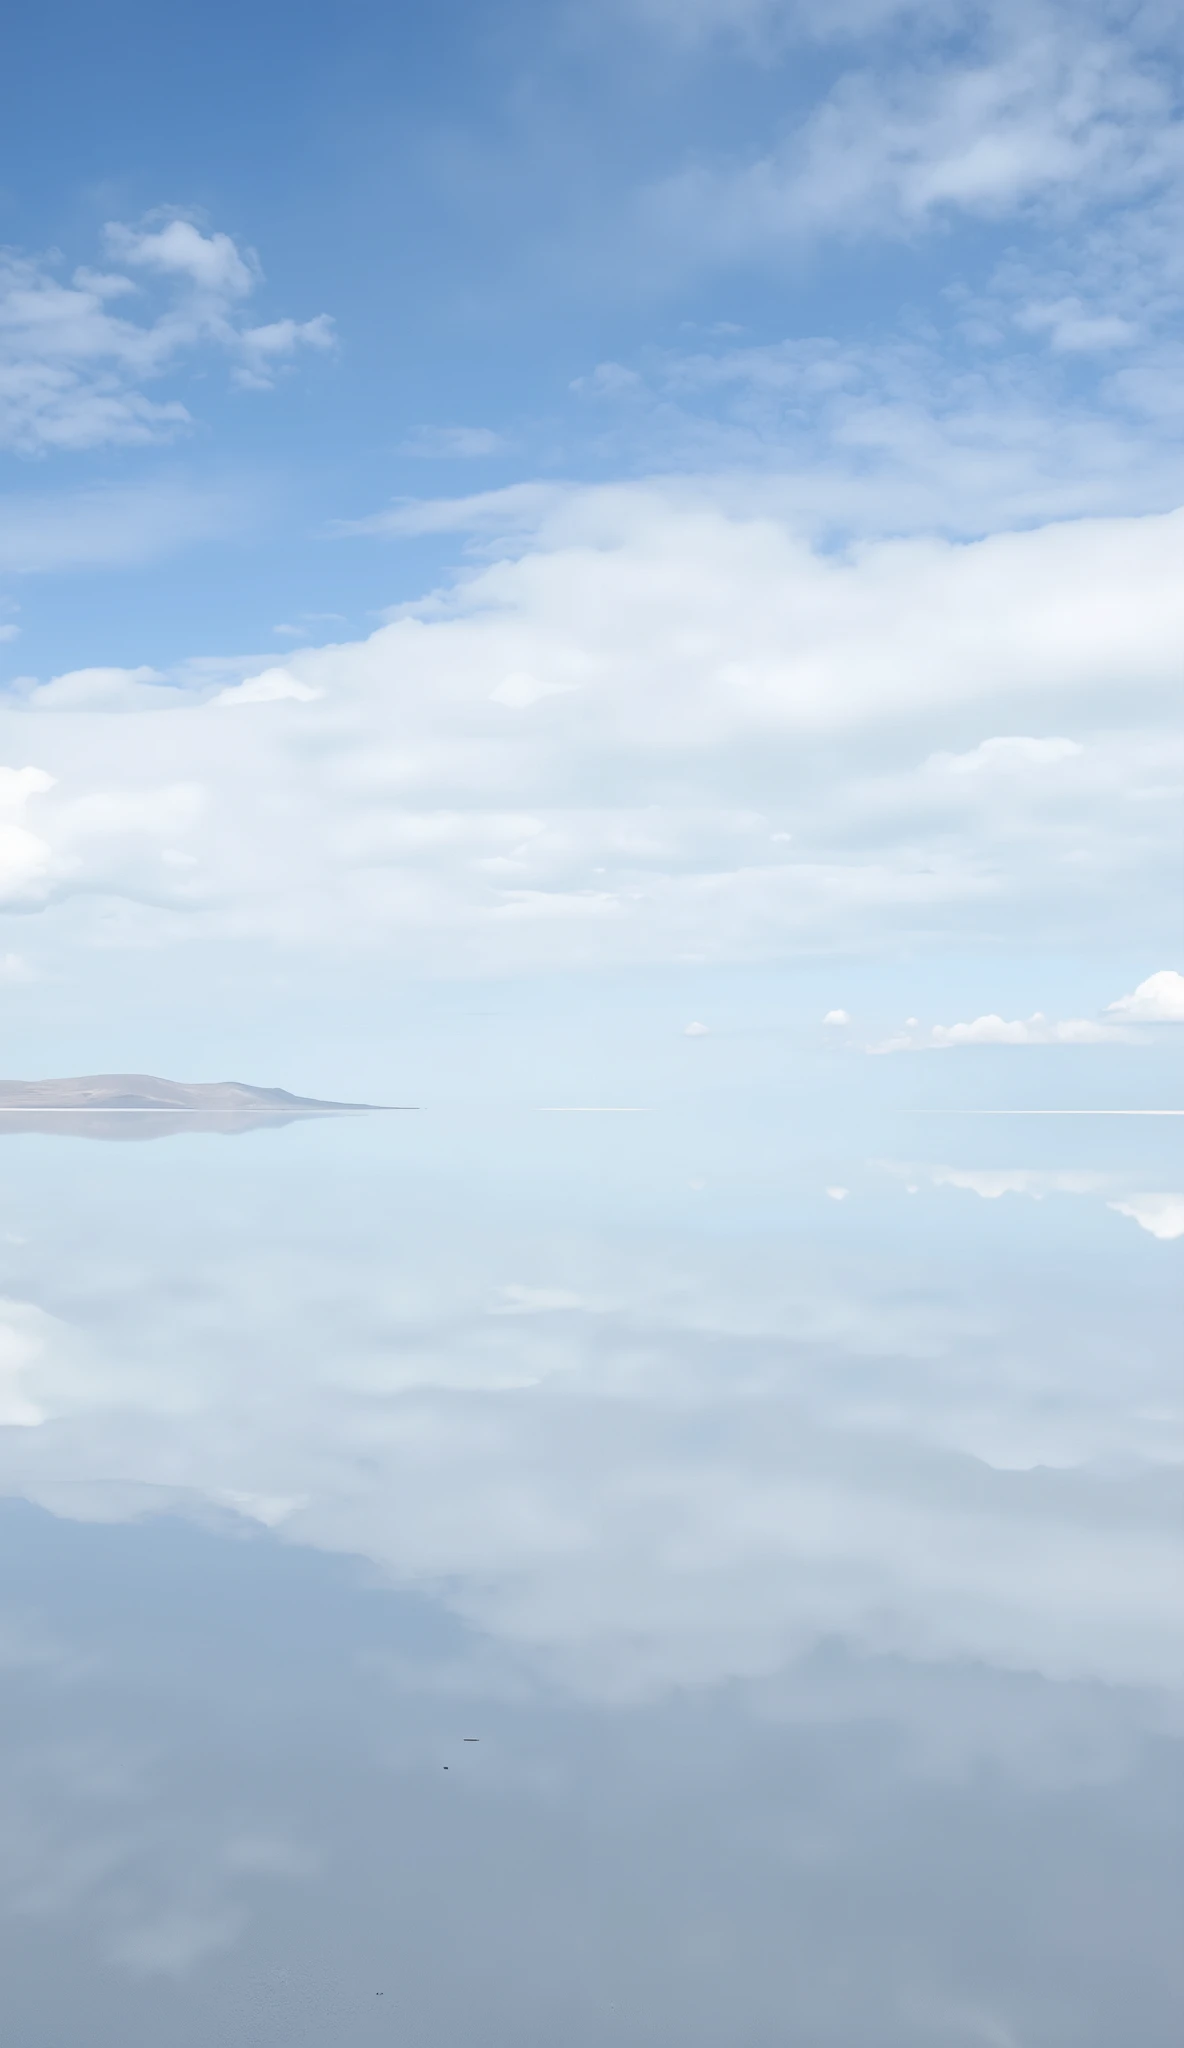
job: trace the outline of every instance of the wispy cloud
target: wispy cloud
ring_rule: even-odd
[[[153,561],[197,540],[236,534],[248,523],[259,502],[259,490],[240,481],[234,487],[196,486],[169,479],[93,488],[0,495],[0,570],[16,574],[34,574],[81,568],[108,568]]]
[[[792,243],[827,234],[910,233],[953,215],[1003,217],[1038,205],[1077,215],[1100,200],[1110,206],[1168,186],[1180,163],[1181,135],[1167,51],[1153,48],[1101,7],[1050,4],[1021,10],[1007,5],[942,9],[854,8],[839,12],[835,25],[866,33],[895,19],[905,32],[878,50],[876,63],[841,71],[828,92],[771,147],[740,161],[699,164],[668,177],[648,193],[646,205],[665,232],[706,254],[746,254],[770,242]],[[711,9],[711,15],[754,24],[774,9]],[[792,25],[818,32],[818,10],[793,15]]]
[[[456,460],[482,459],[506,452],[511,444],[504,435],[488,427],[476,426],[441,426],[423,425],[413,430],[400,445],[402,453],[423,459]]]

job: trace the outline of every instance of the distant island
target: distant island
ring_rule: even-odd
[[[266,1126],[278,1126],[301,1118],[375,1112],[391,1106],[306,1098],[280,1088],[265,1088],[237,1082],[185,1083],[135,1073],[27,1081],[0,1080],[0,1135],[33,1132],[110,1137],[152,1137],[199,1130],[235,1134]]]

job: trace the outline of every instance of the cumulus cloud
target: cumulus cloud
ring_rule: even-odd
[[[493,687],[489,694],[491,700],[517,710],[524,710],[549,697],[564,694],[577,685],[548,681],[528,673],[517,671],[506,676]]]
[[[939,1024],[932,1027],[930,1043],[937,1047],[990,1044],[1025,1045],[1104,1043],[1115,1038],[1112,1029],[1091,1019],[1049,1020],[1038,1012],[1028,1019],[1008,1021],[992,1013],[971,1021],[945,1026]]]
[[[1103,1018],[1050,1019],[1039,1011],[1026,1019],[1007,1020],[994,1012],[951,1025],[935,1024],[917,1035],[914,1029],[870,1049],[878,1052],[929,1048],[942,1049],[971,1046],[1040,1046],[1064,1044],[1115,1044],[1131,1042],[1137,1035],[1122,1027],[1127,1024],[1148,1021],[1184,1021],[1184,978],[1171,972],[1151,977],[1135,994],[1109,1006]],[[908,1024],[919,1029],[914,1018]]]
[[[282,664],[241,657],[174,670],[165,686],[142,671],[74,671],[0,707],[0,759],[36,761],[58,784],[36,799],[37,860],[50,906],[71,900],[84,924],[101,899],[134,905],[140,938],[232,934],[389,950],[404,961],[465,971],[549,962],[767,958],[906,935],[925,945],[1024,918],[1029,932],[1132,935],[1132,914],[1150,946],[1168,913],[1174,822],[1184,751],[1170,724],[1184,614],[1177,558],[1184,515],[1070,523],[968,544],[928,539],[818,549],[771,513],[743,513],[681,483],[545,491],[530,500],[531,534],[520,493],[486,494],[475,508],[483,545],[499,504],[512,529],[494,555],[362,640],[301,649]],[[1115,1035],[1122,1019],[1063,1026],[1040,1018],[946,1026],[952,1044],[996,1035],[1017,1043]],[[170,790],[200,790],[177,831]]]
[[[851,1020],[848,1012],[842,1009],[833,1009],[824,1014],[823,1020],[824,1024],[836,1026],[844,1026],[849,1024]]]
[[[214,303],[246,297],[253,289],[260,271],[252,252],[241,252],[231,238],[222,232],[204,236],[192,221],[176,217],[157,229],[135,229],[122,223],[108,223],[104,231],[108,252],[128,266],[183,278]],[[87,280],[102,296],[123,296],[128,288],[126,279],[116,276],[98,280],[88,273]]]
[[[150,396],[150,387],[171,370],[209,347],[229,356],[234,380],[253,388],[269,388],[279,364],[304,346],[322,350],[333,346],[332,325],[324,314],[304,323],[286,319],[251,327],[240,311],[261,280],[257,259],[222,232],[204,233],[193,221],[176,217],[135,227],[109,222],[104,232],[106,254],[118,268],[97,271],[81,267],[63,282],[56,254],[29,256],[11,250],[0,253],[0,445],[27,454],[169,440],[192,423],[181,400]]]
[[[165,679],[161,673],[147,666],[132,669],[99,667],[66,672],[44,684],[30,689],[26,700],[30,708],[39,711],[83,711],[128,710],[168,702],[168,695],[147,686],[164,684]]]
[[[1184,1022],[1184,975],[1175,970],[1161,970],[1140,983],[1133,993],[1122,997],[1108,1007],[1107,1014],[1121,1020],[1143,1023],[1169,1023]]]
[[[321,693],[282,667],[273,667],[236,685],[226,687],[217,693],[212,701],[216,704],[226,706],[249,705],[282,701],[312,702]]]
[[[41,769],[0,767],[0,904],[21,905],[37,899],[45,889],[53,852],[48,842],[19,821],[29,801],[42,796],[54,787],[55,778]]]

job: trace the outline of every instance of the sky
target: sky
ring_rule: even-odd
[[[726,1079],[798,1060],[845,1061],[852,1078],[950,1066],[1010,1099],[1060,1085],[1081,1100],[1162,1099],[1184,1010],[1179,789],[1182,765],[1181,16],[1167,4],[864,0],[524,0],[504,6],[176,6],[47,4],[10,24],[0,98],[8,164],[0,202],[0,1063],[10,1074],[146,1070],[334,1091],[661,1085],[663,1068]]]

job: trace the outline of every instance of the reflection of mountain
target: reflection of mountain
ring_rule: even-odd
[[[120,1141],[146,1140],[192,1133],[240,1134],[264,1128],[280,1128],[312,1115],[327,1116],[336,1113],[330,1110],[220,1114],[195,1111],[57,1110],[9,1111],[0,1104],[0,1137],[29,1133]]]
[[[28,1133],[121,1140],[157,1138],[191,1131],[236,1134],[265,1127],[278,1127],[306,1117],[364,1112],[379,1106],[299,1097],[279,1088],[261,1088],[235,1082],[181,1083],[143,1075],[102,1075],[39,1081],[0,1081],[0,1136]]]

